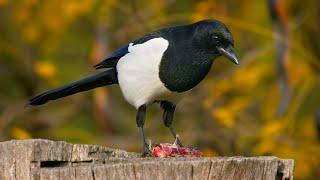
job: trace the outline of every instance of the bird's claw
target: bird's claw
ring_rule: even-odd
[[[143,150],[141,154],[142,157],[152,157],[153,156],[151,151],[152,147],[151,139],[150,141],[149,139],[149,144],[145,142],[143,146]]]
[[[175,138],[175,140],[173,144],[177,146],[178,147],[183,147],[183,145],[180,140],[179,137],[178,133]]]

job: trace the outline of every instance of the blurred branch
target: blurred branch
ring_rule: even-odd
[[[315,118],[316,128],[318,141],[320,142],[320,111],[318,111],[315,116]]]
[[[292,88],[289,83],[288,74],[288,70],[287,65],[288,67],[289,53],[289,47],[290,41],[289,36],[288,21],[286,17],[286,13],[284,7],[279,2],[279,0],[269,0],[269,10],[271,18],[273,25],[274,36],[280,35],[281,39],[276,38],[275,44],[276,50],[276,57],[277,67],[279,75],[280,91],[280,102],[278,106],[277,116],[281,116],[285,113],[292,96]]]
[[[289,127],[289,133],[293,134],[297,127],[297,125],[296,127],[297,121],[293,121],[298,114],[299,110],[307,98],[312,89],[314,84],[312,81],[313,80],[307,80],[300,85],[301,86],[297,91],[296,95],[292,98],[292,100],[294,103],[293,102],[291,107],[290,105],[290,112],[288,112],[286,120],[288,122],[286,122]]]
[[[24,107],[25,103],[23,100],[20,102],[12,102],[12,100],[9,100],[4,97],[6,96],[1,96],[2,98],[1,106],[3,106],[3,109],[0,115],[0,137],[1,139],[8,135],[8,128],[10,124],[14,122],[14,119],[15,121],[17,117],[22,115],[26,112],[25,111]]]
[[[108,120],[108,111],[107,113],[108,106],[107,106],[109,99],[108,91],[104,88],[93,89],[93,115],[95,120],[99,127],[103,130],[103,133],[108,133],[112,132],[112,129],[107,120]],[[106,57],[107,53],[108,46],[107,45],[107,39],[108,25],[100,20],[96,24],[94,45],[91,56],[91,61],[95,64],[99,63],[100,60]]]
[[[230,25],[241,30],[254,33],[268,38],[271,38],[278,41],[284,41],[284,39],[278,34],[274,34],[268,29],[259,25],[246,21],[236,18],[214,14],[214,17],[221,20],[221,21],[225,22]],[[296,52],[301,55],[304,60],[309,62],[312,66],[313,68],[320,69],[320,62],[316,56],[307,48],[303,46],[300,42],[291,41],[290,44],[289,50]]]

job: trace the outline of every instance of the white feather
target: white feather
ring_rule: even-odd
[[[159,68],[162,57],[167,48],[169,44],[167,40],[163,38],[154,38],[143,43],[134,45],[131,43],[128,48],[129,53],[122,57],[117,64],[118,78],[119,83],[122,93],[127,101],[138,109],[142,104],[146,104],[156,100],[156,98],[161,96],[165,94],[170,94],[170,92],[164,85],[161,81],[159,77]]]

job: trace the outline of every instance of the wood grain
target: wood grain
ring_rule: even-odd
[[[154,158],[140,158],[139,154],[95,145],[72,144],[60,141],[54,141],[38,139],[30,140],[13,140],[0,143],[0,180],[22,179],[49,180],[82,180],[137,179],[141,180],[160,179],[158,180],[177,179],[185,180],[192,179],[214,179],[218,180],[223,179],[231,180],[246,179],[259,179],[272,180],[276,179],[289,180],[293,179],[294,160],[280,159],[276,157],[219,157],[187,158],[168,158],[164,159]]]

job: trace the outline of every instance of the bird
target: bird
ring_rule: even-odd
[[[234,50],[234,41],[231,33],[225,24],[218,20],[212,19],[207,19],[192,23],[168,27],[156,30],[134,40],[115,51],[93,67],[97,69],[105,69],[105,70],[58,88],[47,91],[29,99],[28,105],[36,106],[44,104],[49,101],[54,100],[74,94],[96,88],[109,85],[118,84],[123,95],[126,101],[136,108],[136,124],[139,129],[142,142],[142,154],[150,153],[149,146],[146,140],[144,129],[146,110],[149,105],[156,103],[163,109],[163,123],[169,130],[171,134],[176,141],[178,146],[183,146],[181,141],[172,126],[173,118],[176,107],[181,98],[180,95],[184,94],[192,89],[203,80],[210,70],[214,61],[220,56],[224,56],[235,64],[239,64],[238,59]]]

